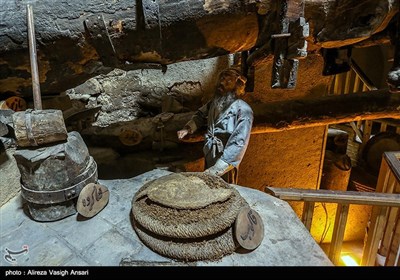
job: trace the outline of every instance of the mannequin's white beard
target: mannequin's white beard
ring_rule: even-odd
[[[222,112],[234,102],[237,98],[236,99],[236,94],[233,92],[227,92],[225,93],[219,93],[215,96],[214,100],[214,104],[220,113],[221,112]]]

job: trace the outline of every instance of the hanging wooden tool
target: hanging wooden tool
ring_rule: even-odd
[[[27,17],[28,35],[31,69],[33,94],[34,110],[28,109],[25,111],[17,112],[13,114],[14,131],[18,146],[24,147],[33,146],[38,146],[49,143],[63,141],[67,140],[67,132],[63,117],[62,110],[42,110],[42,106],[39,75],[37,59],[35,32],[32,6],[28,3],[27,8]]]

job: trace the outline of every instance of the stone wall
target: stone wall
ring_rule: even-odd
[[[13,154],[16,148],[11,142],[9,138],[0,137],[0,207],[6,203],[20,192],[20,173],[15,160]]]

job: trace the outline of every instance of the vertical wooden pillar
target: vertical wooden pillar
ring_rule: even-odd
[[[332,236],[332,240],[331,242],[328,256],[333,263],[333,264],[338,265],[344,236],[347,220],[349,208],[349,204],[338,204],[335,218],[335,222]]]
[[[365,120],[364,123],[363,132],[363,136],[361,145],[359,147],[359,156],[361,157],[363,150],[367,142],[370,138],[371,137],[372,123],[374,123],[370,120]]]
[[[310,231],[312,223],[312,221],[314,210],[315,202],[304,202],[304,206],[302,214],[302,221],[308,231]]]

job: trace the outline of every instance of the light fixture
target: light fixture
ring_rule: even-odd
[[[348,253],[343,254],[342,252],[341,257],[341,259],[345,266],[359,266],[358,262],[355,259],[355,258]]]

